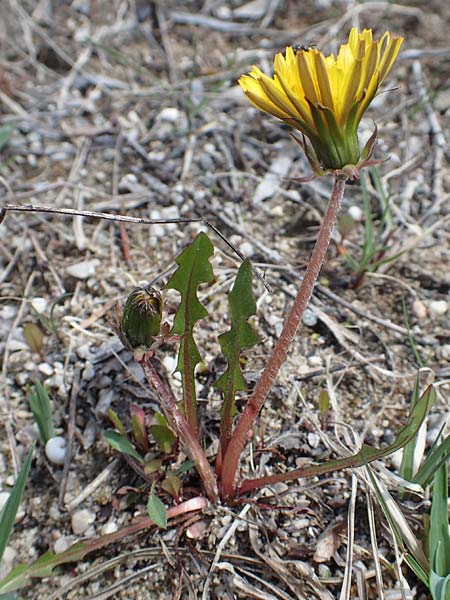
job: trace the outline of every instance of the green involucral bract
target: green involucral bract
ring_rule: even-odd
[[[152,345],[155,336],[159,334],[162,316],[162,300],[160,292],[153,288],[149,288],[137,287],[131,292],[126,301],[122,318],[122,326],[126,339],[131,347],[134,348],[141,346],[148,348]]]

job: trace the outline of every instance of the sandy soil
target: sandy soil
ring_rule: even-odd
[[[380,132],[376,155],[391,159],[347,188],[341,219],[305,321],[260,418],[243,473],[270,473],[358,448],[361,443],[388,445],[406,418],[420,358],[426,367],[420,375],[421,387],[439,381],[437,401],[428,418],[423,442],[429,447],[448,418],[450,359],[449,195],[450,51],[448,41],[449,4],[440,2],[354,4],[311,0],[153,2],[105,0],[35,1],[3,0],[0,23],[0,206],[15,204],[98,211],[154,219],[205,217],[263,273],[271,292],[255,280],[258,314],[255,324],[264,341],[245,355],[248,385],[254,384],[277,335],[314,242],[332,184],[326,177],[304,185],[288,181],[307,172],[307,164],[285,127],[251,107],[235,81],[255,63],[270,73],[273,54],[294,43],[315,44],[326,52],[335,51],[353,25],[405,35],[403,52],[361,128],[366,135],[375,119]],[[203,223],[135,225],[33,212],[9,212],[0,228],[0,357],[2,361],[0,464],[0,493],[9,493],[19,466],[37,433],[27,399],[27,386],[39,378],[51,393],[57,431],[68,439],[74,456],[64,470],[48,462],[38,443],[26,493],[1,568],[2,576],[21,561],[32,562],[49,548],[59,552],[78,539],[105,535],[144,513],[149,487],[108,446],[101,433],[110,427],[106,411],[111,407],[126,420],[131,402],[145,407],[150,419],[158,407],[129,351],[124,350],[109,328],[106,317],[114,301],[122,299],[136,282],[156,280],[162,288],[174,267],[174,258],[200,230],[209,231]],[[358,470],[274,486],[255,495],[258,503],[211,507],[205,518],[209,525],[202,539],[190,542],[182,525],[145,533],[97,552],[85,561],[62,567],[49,579],[37,580],[19,592],[19,598],[108,598],[380,598],[375,569],[379,565],[385,599],[402,598],[392,536],[364,471]],[[200,294],[210,316],[196,330],[204,364],[198,377],[203,429],[211,451],[217,442],[219,398],[213,384],[224,367],[216,336],[228,328],[226,295],[240,260],[212,230],[208,232],[217,250],[212,260],[217,280]],[[399,496],[397,455],[373,467],[405,514],[413,531],[420,537],[428,498],[422,495]],[[360,279],[343,256],[347,253],[360,262],[364,240],[364,193],[380,235],[379,249],[392,259]],[[402,562],[404,598],[427,598],[427,592]],[[162,373],[169,377],[175,365],[175,344],[167,344],[157,351]],[[78,495],[105,469],[105,479],[81,502]],[[327,414],[320,415],[319,396],[326,389],[331,400]],[[31,323],[43,337],[36,348],[27,338]],[[172,316],[177,296],[168,294],[165,315]],[[192,474],[185,479],[185,498],[198,483]],[[379,550],[375,553],[369,523],[373,517]],[[354,563],[349,591],[339,596]],[[349,542],[353,552],[346,565]],[[389,214],[382,224],[383,206]],[[180,383],[171,379],[176,394]]]

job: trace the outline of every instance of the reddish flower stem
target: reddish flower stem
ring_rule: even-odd
[[[136,360],[141,364],[148,382],[155,391],[160,401],[163,411],[168,418],[173,429],[178,434],[184,450],[193,461],[202,480],[205,490],[206,495],[210,501],[214,502],[218,499],[217,481],[214,473],[199,442],[196,430],[190,426],[186,419],[179,409],[176,400],[161,380],[158,374],[151,363],[152,352],[147,352],[137,356],[136,354]]]
[[[248,402],[237,423],[227,447],[222,463],[220,489],[221,495],[224,499],[230,499],[235,497],[237,492],[235,481],[241,455],[246,444],[254,422],[271,388],[280,369],[286,358],[289,347],[299,327],[303,313],[312,295],[314,287],[325,258],[344,192],[345,186],[345,177],[336,175],[330,200],[309,263],[290,312],[266,366],[260,377]]]

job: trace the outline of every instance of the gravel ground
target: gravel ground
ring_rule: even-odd
[[[300,41],[334,52],[352,24],[405,35],[404,49],[361,129],[366,136],[375,120],[379,130],[377,157],[391,157],[374,175],[347,187],[341,218],[320,281],[289,356],[258,422],[251,453],[244,458],[243,473],[272,473],[311,460],[324,461],[343,445],[354,451],[362,441],[379,446],[391,443],[406,417],[418,365],[407,328],[424,365],[420,386],[437,381],[438,397],[424,429],[424,449],[432,444],[442,425],[449,426],[450,297],[449,190],[450,49],[448,43],[449,4],[437,2],[355,4],[320,0],[285,0],[160,2],[103,0],[2,0],[0,22],[0,205],[27,205],[103,212],[150,219],[207,218],[238,251],[250,257],[271,291],[255,280],[258,315],[255,324],[263,342],[246,353],[246,377],[253,385],[278,334],[313,245],[331,188],[328,177],[303,185],[288,179],[302,176],[309,168],[285,127],[251,107],[235,80],[255,63],[270,73],[273,53]],[[59,554],[77,540],[112,533],[145,512],[148,487],[108,446],[101,433],[109,428],[108,407],[126,420],[131,403],[142,405],[151,417],[158,407],[129,351],[123,349],[107,323],[111,306],[141,280],[167,283],[176,256],[199,231],[207,231],[216,246],[213,285],[200,291],[210,316],[196,329],[204,363],[198,381],[203,427],[212,449],[217,440],[219,399],[213,384],[225,366],[216,339],[228,310],[226,296],[241,260],[205,222],[142,225],[44,213],[9,211],[0,227],[0,341],[1,379],[0,503],[5,501],[28,449],[38,434],[27,400],[27,386],[39,379],[51,393],[57,432],[71,444],[72,460],[64,469],[50,462],[38,443],[24,499],[0,569],[2,577],[21,561],[32,562],[49,548]],[[392,536],[363,472],[343,472],[271,487],[256,494],[257,503],[211,507],[204,518],[208,526],[202,539],[190,541],[182,524],[125,539],[22,589],[19,598],[320,598],[379,598],[375,567],[380,566],[385,599],[405,598],[422,599],[429,597],[403,562],[403,580],[396,569]],[[392,260],[360,279],[345,259],[346,252],[360,261],[364,236],[363,189],[379,225],[383,203],[389,202],[389,219],[383,226],[380,245]],[[401,459],[396,454],[374,467],[419,535],[428,505],[423,495],[400,497],[395,477]],[[176,364],[176,346],[168,342],[157,351],[160,368],[177,394],[180,381],[170,376]],[[339,596],[349,570],[345,557],[351,539],[353,572],[348,595]],[[320,415],[318,398],[326,390],[331,401],[327,414]],[[166,319],[174,315],[176,294],[166,294]],[[373,516],[379,549],[375,553],[369,523]],[[192,475],[185,483],[185,497],[197,483]]]

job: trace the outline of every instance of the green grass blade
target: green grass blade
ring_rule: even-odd
[[[450,573],[450,540],[448,510],[448,481],[447,464],[442,464],[436,472],[433,481],[433,492],[430,518],[429,541],[429,555],[432,562],[432,569],[441,577],[447,577]]]
[[[416,435],[412,440],[404,446],[402,460],[399,472],[400,476],[407,481],[412,481],[414,473],[413,472],[414,457],[416,445],[417,437]],[[411,400],[411,412],[413,411],[416,404],[419,399],[419,377],[417,377],[416,380]]]
[[[414,572],[416,576],[425,586],[429,587],[429,578],[426,571],[422,567],[415,559],[412,555],[405,553],[405,560],[409,567]]]
[[[34,443],[29,451],[8,499],[0,515],[0,562],[1,560],[14,524],[15,519],[22,497],[28,475],[30,470],[34,445]]]
[[[449,600],[450,596],[450,575],[444,578],[437,576],[433,570],[430,575],[430,583],[429,585],[433,600]]]
[[[424,487],[430,483],[436,472],[443,464],[447,462],[450,456],[450,434],[442,443],[431,450],[424,462],[412,480],[413,483],[416,483]]]
[[[380,505],[394,535],[398,545],[402,548],[409,565],[416,574],[424,583],[428,583],[429,562],[422,548],[422,545],[410,528],[403,514],[381,480],[377,480],[371,468],[367,466],[367,471],[371,480],[375,494]]]
[[[28,397],[31,410],[38,427],[40,436],[43,443],[46,444],[48,440],[55,436],[51,403],[49,395],[45,387],[44,387],[39,381],[35,381],[34,389],[28,388]]]

